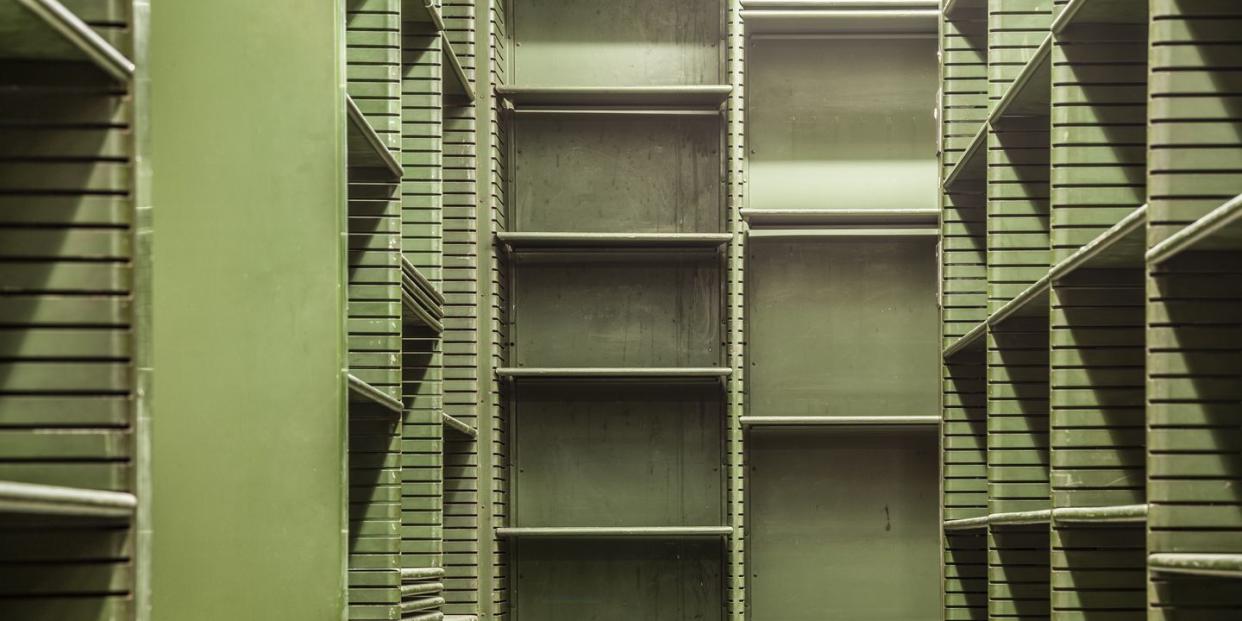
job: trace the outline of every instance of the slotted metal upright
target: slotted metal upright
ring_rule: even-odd
[[[147,2],[25,0],[0,3],[0,246],[0,567],[0,615],[16,619],[145,619],[149,617],[149,494],[151,217],[146,50],[149,9]]]

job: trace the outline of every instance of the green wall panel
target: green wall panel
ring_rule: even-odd
[[[936,104],[936,39],[780,38],[750,38],[747,50],[747,112],[749,208],[763,209],[936,209],[936,123],[931,111]]]
[[[155,359],[160,368],[155,411],[164,411],[154,441],[154,585],[154,619],[292,618],[338,621],[344,610],[344,386],[345,343],[343,242],[344,200],[343,9],[331,3],[247,2],[224,1],[163,4],[153,15],[151,54],[155,203],[162,206],[156,227],[164,243],[155,248]],[[275,89],[297,96],[260,96]]]
[[[747,438],[748,494],[748,561],[750,614],[755,620],[818,621],[824,619],[937,620],[940,588],[935,571],[939,547],[936,519],[936,440],[932,430],[753,430]]]
[[[938,361],[937,314],[935,303],[935,255],[931,239],[837,238],[813,240],[751,239],[748,244],[748,326],[749,416],[855,416],[928,415],[936,410],[939,389],[936,382]]]

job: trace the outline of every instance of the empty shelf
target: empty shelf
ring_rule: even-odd
[[[132,516],[137,505],[136,497],[130,493],[55,486],[5,481],[0,481],[0,513],[55,515],[82,517],[96,517],[119,518]]]
[[[1148,6],[1146,2],[1134,2],[1134,0],[1070,0],[1053,22],[1050,30],[1057,35],[1070,26],[1086,24],[1137,24],[1146,23]]]
[[[1169,260],[1186,251],[1242,250],[1242,195],[1238,195],[1153,247],[1146,254],[1146,259],[1153,266]]]
[[[933,231],[937,230],[940,215],[939,210],[913,209],[764,209],[743,208],[739,212],[751,227],[774,226],[808,226],[821,227],[869,225],[896,226],[924,225]]]
[[[731,373],[731,369],[723,367],[565,367],[554,368],[525,367],[496,369],[499,377],[517,379],[525,378],[534,379],[598,379],[602,378],[665,379],[712,379],[728,377]]]
[[[432,3],[432,0],[402,0],[402,11],[401,16],[402,20],[407,21],[429,23],[433,24],[437,31],[443,31],[444,25],[440,10],[438,6]]]
[[[446,600],[442,597],[429,597],[402,601],[399,607],[402,614],[426,610],[432,608],[436,608],[444,605]]]
[[[1051,509],[1044,510],[1013,512],[995,513],[988,516],[987,520],[989,525],[994,527],[1017,526],[1046,525],[1050,523],[1051,517]]]
[[[400,594],[403,599],[411,598],[415,596],[436,593],[443,591],[443,583],[439,582],[418,582],[416,581],[405,584],[400,587]]]
[[[1050,277],[1054,281],[1063,279],[1080,269],[1138,268],[1144,266],[1144,253],[1146,249],[1145,227],[1147,214],[1147,206],[1143,205],[1116,224],[1108,229],[1053,267],[1050,271]]]
[[[554,87],[497,86],[497,93],[516,107],[531,106],[567,106],[571,107],[616,106],[649,106],[656,107],[679,106],[716,108],[727,98],[732,89],[730,85],[692,85],[688,86],[579,87]]]
[[[987,529],[988,521],[988,516],[983,516],[979,517],[948,520],[943,523],[943,530],[950,532],[957,532],[979,530]]]
[[[402,568],[400,571],[400,576],[403,582],[410,582],[422,580],[435,579],[445,576],[443,568]]]
[[[732,534],[733,530],[731,526],[706,526],[702,527],[501,527],[496,529],[496,534],[501,537],[524,538],[608,538],[623,537],[646,538],[674,538],[719,537]]]
[[[729,233],[578,233],[556,232],[498,232],[496,236],[498,240],[513,250],[528,249],[621,248],[717,248],[731,241],[733,235]]]
[[[748,33],[799,34],[846,34],[855,35],[871,33],[882,34],[925,34],[932,37],[937,31],[940,13],[935,3],[908,0],[878,4],[873,2],[787,1],[750,0],[743,3],[743,9],[740,13]]]
[[[988,122],[994,126],[1007,117],[1025,117],[1048,116],[1050,108],[1051,82],[1051,56],[1052,38],[1049,34],[1042,42],[1033,55],[1010,85],[989,116]]]
[[[966,11],[981,11],[985,9],[987,5],[987,0],[946,0],[944,4],[943,11],[944,15],[949,18],[953,18]]]
[[[1054,521],[1058,523],[1109,524],[1113,523],[1130,524],[1140,524],[1146,521],[1148,506],[1144,504],[1101,507],[1082,507],[1054,509],[1052,515]]]
[[[437,332],[441,332],[443,328],[442,323],[444,298],[431,283],[403,254],[401,259],[402,275],[402,303],[408,312],[407,323],[417,323],[428,327]]]
[[[442,421],[445,428],[451,429],[472,438],[477,437],[477,429],[458,419],[446,413],[442,413]]]
[[[350,393],[350,401],[356,403],[369,403],[378,405],[399,414],[403,409],[401,402],[349,373],[348,382]]]
[[[426,293],[438,306],[442,306],[445,302],[445,298],[425,276],[402,254],[401,261],[403,279],[409,279],[414,287],[421,291]]]
[[[1019,317],[1045,317],[1049,314],[1050,274],[1046,274],[1042,278],[1025,289],[990,315],[987,321],[988,325],[995,326],[1010,318]]]
[[[985,321],[977,324],[966,333],[949,345],[944,351],[942,357],[948,359],[964,351],[975,349],[983,345],[987,327],[987,322]]]
[[[988,125],[985,121],[980,127],[963,153],[960,160],[953,166],[945,177],[944,184],[945,191],[963,191],[964,185],[982,186],[986,176],[986,148]]]
[[[463,97],[470,102],[475,101],[475,93],[474,88],[463,67],[458,56],[455,52],[452,44],[446,36],[441,36],[442,53],[448,68],[443,72],[445,85],[444,90],[445,95]]]
[[[353,168],[386,170],[394,180],[402,177],[402,167],[371,125],[352,98],[346,94],[346,105],[348,120],[348,167]]]
[[[741,416],[740,421],[743,426],[904,426],[934,426],[939,424],[941,418],[937,416]]]
[[[46,60],[89,60],[118,81],[129,81],[135,72],[135,64],[120,52],[69,9],[56,0],[17,0],[0,3],[0,57]]]
[[[1148,556],[1148,565],[1153,572],[1172,573],[1204,576],[1238,578],[1242,578],[1242,554],[1186,553],[1156,553]]]

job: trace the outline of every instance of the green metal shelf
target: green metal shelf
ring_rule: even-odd
[[[946,18],[953,19],[959,12],[971,10],[980,11],[986,8],[987,4],[987,0],[946,0],[943,9],[943,13]]]
[[[1052,267],[1049,273],[1053,282],[1066,278],[1079,269],[1138,268],[1144,266],[1144,253],[1146,249],[1145,229],[1148,207],[1144,205],[1136,209],[1116,224],[1103,232],[1071,255]]]
[[[947,192],[951,192],[962,183],[979,185],[986,180],[986,145],[989,126],[987,122],[983,122],[967,147],[963,152],[960,160],[953,166],[945,177],[942,188]]]
[[[510,538],[626,538],[671,539],[717,537],[727,536],[733,533],[732,526],[705,526],[697,527],[688,526],[684,527],[497,527],[496,536]]]
[[[1088,24],[1133,24],[1146,23],[1148,6],[1146,2],[1136,2],[1132,0],[1071,0],[1051,24],[1051,30],[1055,35],[1072,26]]]
[[[729,233],[598,233],[534,232],[497,232],[496,239],[512,250],[536,249],[631,248],[672,248],[705,249],[718,248],[732,240],[733,236]]]
[[[134,514],[137,506],[136,495],[128,493],[6,481],[0,481],[0,514],[32,514],[80,517],[129,518]]]
[[[415,22],[431,23],[437,31],[444,31],[444,24],[439,7],[431,2],[431,0],[402,0],[402,11],[401,15],[403,20]]]
[[[451,618],[438,611],[433,611],[409,616],[403,616],[401,621],[446,621]]]
[[[458,419],[446,413],[442,413],[442,421],[445,428],[450,429],[469,437],[476,438],[478,434],[477,429]]]
[[[496,93],[516,107],[537,106],[594,107],[603,106],[628,106],[714,108],[719,107],[733,90],[730,85],[688,85],[682,86],[577,87],[573,86],[560,87],[554,86],[496,86]]]
[[[630,379],[716,379],[728,377],[732,369],[724,367],[541,367],[519,367],[517,368],[497,368],[497,375],[503,378],[516,379],[598,379],[607,378]]]
[[[1052,518],[1055,523],[1076,524],[1140,524],[1146,522],[1149,505],[1142,504],[1103,507],[1081,507],[1052,509]]]
[[[1170,260],[1184,252],[1195,251],[1242,250],[1242,194],[1231,199],[1151,248],[1146,254],[1147,262],[1154,266]]]
[[[434,286],[403,254],[401,258],[402,276],[402,301],[404,306],[409,312],[409,316],[402,319],[409,319],[416,323],[426,326],[438,333],[443,330],[442,320],[444,316],[444,298]]]
[[[989,520],[988,516],[981,516],[979,517],[948,520],[943,523],[943,529],[947,532],[963,532],[980,530],[981,531],[986,529]]]
[[[350,168],[386,170],[393,180],[400,179],[403,173],[401,165],[382,140],[350,96],[346,94],[346,108],[348,119],[348,164]]]
[[[1024,317],[1046,317],[1049,312],[1049,300],[1051,280],[1050,273],[1046,274],[1003,305],[988,317],[987,322],[988,326],[996,326],[1011,318]]]
[[[799,34],[831,34],[835,33],[860,34],[873,33],[896,34],[920,34],[935,35],[940,14],[937,0],[899,0],[882,3],[848,0],[743,0],[740,14],[748,33]]]
[[[1216,577],[1242,578],[1242,554],[1186,553],[1156,553],[1148,556],[1148,566],[1154,572]]]
[[[443,568],[402,568],[399,574],[403,582],[410,582],[422,580],[435,579],[443,577],[445,573]]]
[[[422,598],[401,602],[399,607],[404,619],[406,614],[426,610],[430,608],[435,608],[444,605],[447,601],[442,597],[432,597],[428,598]]]
[[[378,389],[353,375],[349,373],[348,380],[351,403],[367,403],[379,406],[399,414],[403,411],[403,407],[400,401],[384,393]]]
[[[90,27],[72,11],[56,0],[11,0],[0,4],[0,56],[8,58],[27,58],[45,60],[89,60],[116,80],[126,82],[134,76],[135,64]]]
[[[939,416],[741,416],[740,421],[743,426],[790,426],[803,427],[808,426],[879,427],[937,426],[941,420]]]
[[[962,352],[975,349],[983,345],[988,323],[986,320],[977,324],[947,347],[942,354],[942,358],[946,360]]]
[[[447,70],[443,72],[445,85],[444,94],[464,98],[469,102],[474,102],[476,97],[475,90],[462,65],[456,53],[450,40],[445,36],[441,36],[441,48]]]
[[[1013,512],[994,513],[988,516],[988,524],[993,527],[1003,527],[1010,526],[1014,527],[1040,525],[1046,525],[1051,523],[1051,509],[1044,509],[1044,510]]]
[[[743,208],[739,211],[743,219],[751,226],[833,226],[856,225],[926,225],[933,228],[938,226],[940,214],[939,210],[916,209],[765,209]]]
[[[1006,117],[1029,117],[1050,116],[1051,78],[1051,60],[1052,36],[1048,35],[1043,40],[1030,59],[1011,83],[1002,97],[989,115],[988,124],[997,125]]]
[[[850,227],[846,226],[837,228],[792,228],[772,229],[766,228],[749,230],[746,235],[751,238],[783,238],[787,239],[796,238],[847,237],[938,237],[939,229],[933,227],[919,228]]]

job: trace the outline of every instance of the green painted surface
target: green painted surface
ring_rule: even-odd
[[[515,444],[510,472],[518,498],[511,526],[711,526],[723,524],[722,493],[722,406],[719,387],[716,383],[692,385],[654,384],[639,386],[616,383],[524,384],[515,391],[515,417],[521,421],[510,438]]]
[[[343,470],[344,339],[342,258],[344,141],[342,41],[343,12],[333,3],[219,1],[165,4],[152,14],[152,112],[157,244],[155,260],[155,361],[159,368],[154,427],[154,618],[182,621],[258,618],[339,621],[343,611]]]
[[[877,621],[931,621],[939,618],[938,541],[936,476],[937,445],[934,431],[857,430],[803,430],[753,432],[747,439],[748,487],[748,569],[752,620],[819,621],[826,619],[865,619]]]
[[[936,149],[937,124],[931,112],[936,105],[936,39],[920,39],[751,39],[747,52],[747,125],[749,169],[749,207],[760,209],[936,209],[937,168]]]
[[[748,251],[748,326],[749,416],[905,416],[934,414],[938,403],[938,352],[934,241],[835,238],[831,240],[751,240]]]

